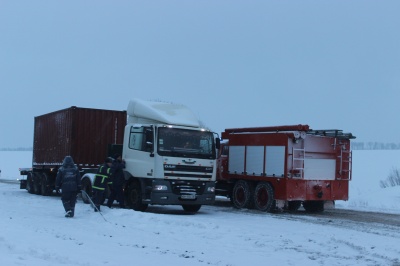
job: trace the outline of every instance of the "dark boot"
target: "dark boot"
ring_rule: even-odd
[[[70,202],[66,200],[65,200],[63,201],[62,202],[63,206],[65,210],[65,212],[67,212],[71,209]]]

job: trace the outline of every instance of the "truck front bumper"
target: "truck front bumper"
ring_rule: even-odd
[[[154,180],[152,186],[151,200],[151,204],[164,205],[210,205],[214,204],[215,200],[215,182],[209,181],[164,180]]]

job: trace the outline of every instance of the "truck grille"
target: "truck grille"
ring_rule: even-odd
[[[164,164],[164,176],[168,178],[205,178],[209,179],[212,178],[213,168],[212,166],[192,166],[182,165],[168,164]]]
[[[202,195],[205,189],[205,183],[200,181],[187,181],[181,180],[183,181],[170,181],[171,183],[171,187],[174,194],[179,195]]]

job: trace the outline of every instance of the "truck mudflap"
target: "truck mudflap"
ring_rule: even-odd
[[[215,201],[215,182],[205,181],[172,180],[155,180],[152,185],[151,204],[166,205],[213,205]]]
[[[20,181],[20,189],[26,189],[27,187],[27,180],[25,179],[21,180]]]

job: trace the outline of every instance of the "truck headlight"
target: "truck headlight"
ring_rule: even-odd
[[[215,187],[208,187],[207,191],[210,192],[214,193],[215,191]]]
[[[163,185],[155,185],[153,188],[154,191],[163,191],[168,190],[167,186]]]

